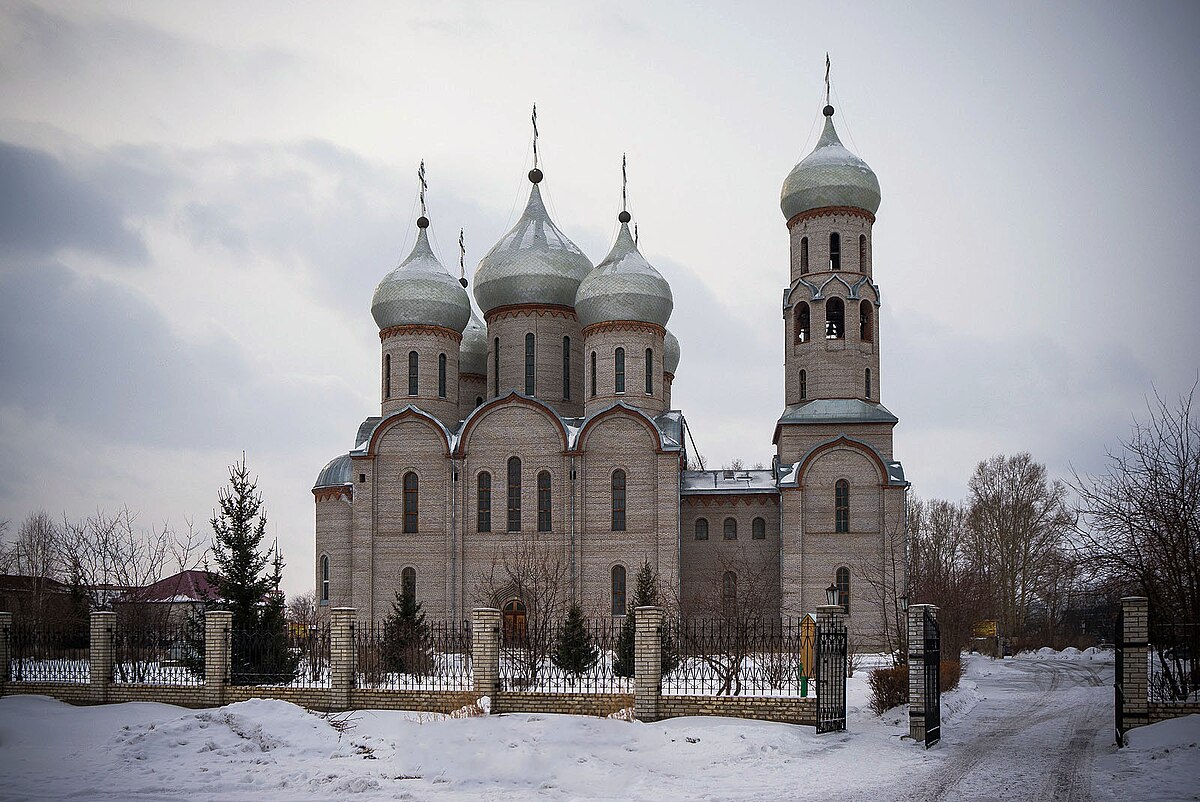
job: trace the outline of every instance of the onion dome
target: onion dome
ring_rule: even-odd
[[[470,319],[463,333],[463,337],[460,348],[460,358],[459,367],[460,373],[487,374],[487,360],[488,348],[486,328],[483,323],[472,310]]]
[[[788,220],[803,212],[823,207],[842,206],[858,208],[874,214],[880,205],[881,197],[879,182],[875,174],[865,162],[845,148],[838,138],[832,119],[834,111],[832,105],[824,108],[825,120],[823,132],[814,150],[793,168],[783,184],[781,195],[781,209]]]
[[[665,373],[675,374],[680,360],[680,345],[678,340],[673,333],[668,330],[665,332],[663,356],[663,365]]]
[[[462,333],[471,315],[470,302],[465,290],[447,271],[432,252],[427,235],[428,219],[422,216],[418,221],[419,230],[416,242],[411,253],[400,265],[385,276],[376,289],[373,297],[371,311],[380,330],[399,325],[426,325],[443,327]]]
[[[611,251],[583,280],[576,295],[574,303],[579,321],[583,327],[606,321],[639,321],[665,326],[673,309],[673,300],[670,286],[662,276],[639,252],[630,232],[627,213],[622,213],[620,230]]]
[[[516,224],[491,250],[481,261],[474,275],[474,296],[485,314],[498,307],[516,304],[541,304],[572,307],[579,284],[592,268],[591,262],[574,243],[569,240],[549,218],[537,184],[543,175],[536,169],[529,174],[533,185],[525,210]]]

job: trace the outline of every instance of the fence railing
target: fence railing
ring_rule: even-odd
[[[1152,623],[1149,630],[1150,634],[1148,650],[1148,698],[1150,702],[1200,702],[1200,623]]]
[[[308,627],[293,626],[234,631],[230,633],[230,685],[271,685],[320,688],[328,687],[330,680],[330,632],[327,625],[313,625]]]
[[[137,684],[203,685],[205,676],[203,645],[203,622],[199,626],[186,624],[170,627],[119,627],[114,635],[112,680],[116,683]]]
[[[620,624],[610,619],[584,620],[581,626],[572,626],[565,622],[535,624],[529,621],[522,627],[508,627],[501,631],[499,673],[502,690],[557,693],[633,693],[633,643],[631,637],[623,647],[620,642]]]
[[[809,620],[788,618],[746,621],[716,620],[680,620],[664,622],[663,647],[664,674],[661,692],[668,695],[707,695],[806,696],[812,671],[815,629]]]
[[[420,625],[359,623],[354,629],[356,656],[355,687],[367,689],[442,690],[471,690],[473,686],[471,630],[468,622],[426,622]]]
[[[88,683],[90,679],[90,636],[88,627],[59,629],[17,625],[10,628],[9,637],[10,659],[10,677],[13,681],[63,683]]]

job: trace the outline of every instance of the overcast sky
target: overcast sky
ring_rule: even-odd
[[[11,0],[0,6],[0,519],[17,523],[35,508],[76,516],[128,504],[145,524],[207,522],[229,465],[245,451],[288,561],[286,590],[312,588],[313,480],[326,461],[350,448],[359,421],[378,412],[378,337],[369,310],[373,287],[412,247],[418,160],[426,159],[434,243],[448,267],[457,263],[456,233],[465,227],[469,270],[514,222],[528,190],[530,104],[537,101],[546,194],[555,222],[596,262],[615,236],[622,152],[629,153],[630,203],[645,255],[672,283],[682,358],[673,393],[710,464],[770,462],[772,427],[783,406],[781,293],[788,280],[787,232],[777,201],[784,176],[816,143],[828,49],[840,135],[878,174],[884,197],[874,231],[875,279],[881,287],[882,402],[900,418],[894,446],[918,495],[962,498],[974,463],[994,453],[1029,451],[1055,474],[1096,469],[1154,390],[1174,399],[1198,378],[1200,234],[1200,13],[1194,3],[1060,4],[545,3],[431,2],[327,4],[104,2],[35,5]]]

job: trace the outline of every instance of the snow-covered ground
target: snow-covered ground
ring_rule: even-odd
[[[75,708],[44,697],[0,697],[0,799],[171,800],[295,800],[316,799],[511,800],[524,799],[737,800],[965,798],[973,786],[957,777],[959,768],[990,754],[985,719],[1023,714],[1025,680],[1038,677],[1039,698],[1052,701],[1061,687],[1069,710],[1081,699],[1111,700],[1111,687],[1071,684],[1082,677],[1111,675],[1111,655],[1076,655],[1060,660],[969,658],[961,687],[944,698],[944,742],[929,752],[901,737],[908,727],[903,707],[876,718],[867,709],[866,670],[848,680],[849,732],[817,736],[812,728],[723,718],[684,718],[650,724],[584,717],[518,714],[469,718],[382,711],[348,713],[345,732],[324,718],[282,701],[255,700],[211,710],[195,711],[148,703]],[[1135,731],[1129,748],[1088,757],[1097,799],[1129,789],[1128,799],[1193,799],[1200,786],[1199,716]],[[1040,726],[1045,728],[1055,712],[1047,706]]]

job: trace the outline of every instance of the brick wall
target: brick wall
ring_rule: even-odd
[[[495,378],[494,344],[498,337],[500,344],[500,396],[514,390],[525,393],[525,334],[532,333],[535,337],[535,395],[566,417],[581,416],[583,409],[583,338],[574,310],[557,307],[522,306],[508,308],[487,316],[488,332],[488,354],[487,399],[494,398]],[[571,340],[570,401],[563,398],[563,336]]]
[[[386,331],[381,343],[380,372],[381,411],[384,417],[412,403],[435,416],[450,428],[459,420],[459,362],[461,335],[448,329],[429,326],[398,326]],[[417,395],[409,395],[409,354],[412,350],[418,354]],[[446,396],[439,396],[439,358],[442,354],[446,356]],[[387,388],[384,373],[384,356],[390,356],[391,379],[390,384],[390,396],[386,395]]]
[[[793,724],[815,726],[816,720],[816,698],[745,697],[735,696],[661,696],[658,709],[660,719],[687,716],[722,716],[781,722]]]
[[[491,713],[548,713],[595,716],[606,716],[617,711],[634,706],[634,696],[630,694],[583,694],[561,693],[505,692],[492,696]]]

